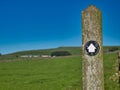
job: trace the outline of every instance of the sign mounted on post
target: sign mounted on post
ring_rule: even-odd
[[[82,55],[82,74],[83,86],[83,90],[104,90],[104,80],[103,63],[103,56],[102,39],[102,14],[100,10],[93,5],[90,6],[82,12],[82,52],[83,50]]]
[[[94,56],[94,55],[98,54],[100,48],[99,44],[95,41],[88,41],[85,45],[84,47],[85,51],[86,54],[90,56]]]

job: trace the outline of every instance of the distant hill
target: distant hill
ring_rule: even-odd
[[[59,48],[48,49],[38,50],[34,50],[22,51],[9,54],[0,56],[0,60],[3,59],[1,60],[8,59],[14,59],[20,57],[22,55],[51,55],[52,52],[57,51],[67,51],[71,53],[73,55],[81,55],[82,53],[82,48],[80,47],[57,47]],[[105,46],[103,47],[104,53],[106,53],[113,52],[119,50],[120,50],[120,46]]]
[[[60,47],[56,48],[48,49],[34,50],[22,51],[9,54],[10,55],[51,55],[52,52],[57,51],[67,51],[71,53],[73,55],[80,55],[82,50],[81,51],[81,47]]]

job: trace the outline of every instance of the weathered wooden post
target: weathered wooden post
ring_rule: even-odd
[[[120,50],[118,53],[118,74],[120,74]],[[119,86],[120,84],[120,75],[119,77]]]
[[[96,7],[92,5],[90,6],[82,12],[82,48],[83,52],[82,63],[82,69],[83,85],[83,90],[104,90],[104,81],[103,64],[103,56],[102,39],[102,16],[101,11],[96,8]]]

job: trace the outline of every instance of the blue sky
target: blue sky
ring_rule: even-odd
[[[120,0],[69,0],[0,0],[0,53],[4,54],[13,52],[25,50],[29,50],[50,48],[54,48],[62,46],[81,46],[82,39],[81,34],[82,36],[81,23],[81,12],[90,5],[93,4],[101,10],[103,15],[102,19],[103,29],[103,45],[120,45],[120,16]]]

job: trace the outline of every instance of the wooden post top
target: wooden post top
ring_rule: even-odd
[[[91,5],[83,11],[82,12],[82,13],[87,12],[91,12],[92,11],[99,12],[97,11],[102,12],[96,7],[97,6]]]

